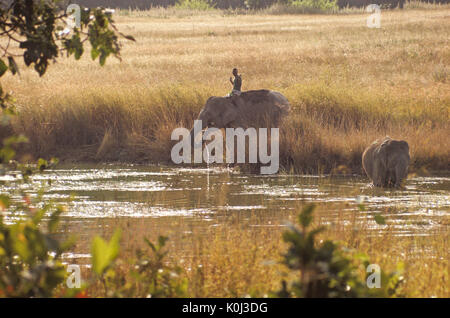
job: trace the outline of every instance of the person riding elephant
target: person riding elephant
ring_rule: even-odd
[[[233,88],[231,92],[228,96],[240,95],[241,93],[242,80],[241,75],[238,74],[238,72],[237,68],[232,69],[232,73],[235,78],[233,81],[232,77],[230,77],[230,81],[233,86]]]
[[[410,160],[409,150],[409,146],[407,142],[402,140],[395,140],[388,137],[374,141],[370,146],[366,148],[362,156],[362,161],[364,170],[368,176],[372,181],[374,186],[381,187],[401,187],[402,183],[407,178],[407,172]]]

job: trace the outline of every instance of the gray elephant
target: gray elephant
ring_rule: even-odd
[[[281,118],[289,113],[290,105],[287,99],[279,92],[268,90],[252,90],[230,97],[210,97],[201,111],[197,119],[202,121],[202,130],[207,127],[226,128],[232,128],[241,127],[245,129],[249,127],[260,128],[264,128],[278,127]],[[191,130],[191,140],[195,139]]]
[[[395,140],[388,137],[387,137],[374,141],[370,146],[366,148],[362,156],[363,167],[366,173],[372,181],[374,186],[381,187],[401,187],[403,181],[407,176],[407,172],[410,160],[409,150],[409,146],[407,142],[402,140]]]

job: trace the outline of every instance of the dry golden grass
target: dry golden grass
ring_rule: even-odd
[[[192,294],[197,296],[218,297],[242,297],[246,295],[262,297],[279,288],[282,278],[295,279],[295,273],[288,273],[287,268],[279,264],[286,247],[280,236],[286,228],[278,226],[285,222],[273,221],[268,226],[267,221],[246,221],[240,220],[216,231],[212,237],[201,240],[200,248],[196,249],[188,267],[194,269],[201,266],[203,276],[201,280],[195,275],[196,271],[188,271],[188,276]],[[445,228],[445,223],[448,219],[443,218],[444,226],[424,238],[417,233],[407,236],[398,236],[393,233],[395,224],[389,222],[382,234],[376,234],[371,228],[373,221],[357,219],[354,212],[342,212],[333,225],[327,227],[327,231],[321,235],[319,239],[338,241],[354,253],[359,252],[367,254],[371,263],[377,264],[386,272],[395,271],[398,263],[403,263],[405,282],[401,288],[401,293],[407,297],[449,297],[448,246],[448,234]],[[329,205],[318,206],[315,221],[316,226],[322,224],[321,216],[329,219]],[[296,224],[296,212],[285,218]],[[256,223],[264,226],[254,227],[248,225]],[[366,275],[361,272],[361,279]]]
[[[42,79],[32,72],[23,70],[20,77],[7,76],[6,88],[14,91],[21,114],[13,124],[13,129],[29,136],[31,140],[29,151],[35,156],[58,156],[65,160],[83,161],[170,162],[170,134],[173,128],[181,126],[190,128],[196,115],[210,95],[225,95],[231,88],[228,81],[232,67],[238,67],[243,76],[243,90],[264,88],[278,90],[287,96],[293,106],[292,115],[283,128],[280,162],[283,168],[298,171],[327,171],[344,164],[359,173],[361,165],[360,160],[363,149],[374,140],[385,135],[408,140],[413,158],[412,168],[448,169],[450,161],[450,67],[450,9],[445,6],[434,10],[408,10],[382,11],[382,29],[370,29],[366,27],[367,14],[335,15],[225,15],[219,11],[188,16],[160,15],[153,11],[129,13],[115,17],[120,30],[135,37],[137,43],[123,42],[123,61],[109,60],[104,68],[96,66],[86,53],[80,62],[61,57]]]

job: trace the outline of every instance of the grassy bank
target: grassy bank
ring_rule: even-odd
[[[170,16],[164,20],[137,12],[116,16],[120,30],[137,38],[135,44],[124,43],[123,62],[111,61],[101,69],[93,68],[88,56],[77,62],[62,58],[50,68],[44,79],[26,70],[19,78],[7,77],[6,87],[14,91],[20,113],[10,128],[17,133],[23,133],[31,138],[28,153],[35,157],[57,156],[66,161],[114,161],[148,163],[170,163],[171,131],[180,126],[189,128],[208,97],[212,95],[224,96],[230,90],[228,79],[232,67],[238,67],[243,76],[243,90],[265,88],[277,90],[286,95],[292,106],[292,114],[281,128],[280,163],[284,169],[302,172],[327,172],[345,167],[356,172],[361,172],[361,155],[365,147],[374,140],[385,135],[406,140],[410,143],[413,169],[426,168],[436,170],[448,170],[450,155],[449,120],[450,100],[449,9],[412,10],[382,12],[382,29],[370,29],[366,27],[367,14],[297,16],[243,15],[226,16],[207,13],[201,16]]]

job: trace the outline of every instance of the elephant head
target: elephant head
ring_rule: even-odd
[[[237,118],[238,114],[235,104],[234,105],[232,101],[232,97],[210,97],[207,101],[204,107],[199,114],[197,120],[201,120],[201,128],[202,130],[208,127],[212,127],[223,128],[230,127],[231,123],[235,122]],[[195,136],[194,135],[194,128],[190,130],[191,144],[193,144]]]
[[[281,93],[268,90],[254,90],[241,93],[241,95],[228,97],[210,97],[201,111],[197,119],[202,121],[202,129],[209,127],[223,128],[240,127],[245,128],[252,127],[256,128],[261,127],[278,127],[281,117],[289,113],[290,106],[288,101]],[[195,138],[193,128],[190,134],[192,143]]]
[[[406,141],[398,140],[394,140],[389,137],[385,137],[384,139],[375,141],[364,151],[362,159],[363,163],[363,167],[367,175],[371,178],[374,185],[381,187],[400,187],[403,181],[407,176],[407,172],[410,160],[409,151],[409,146]]]

